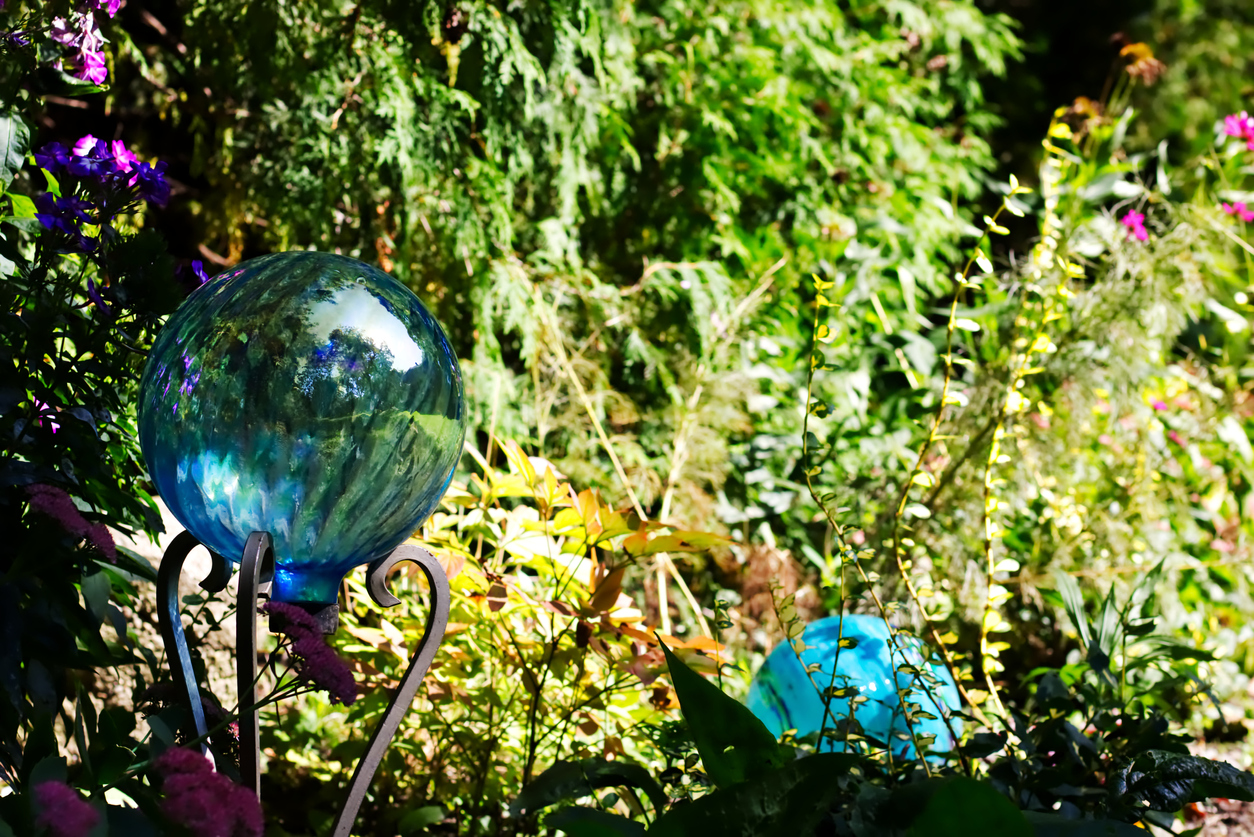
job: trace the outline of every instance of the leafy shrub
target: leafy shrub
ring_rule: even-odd
[[[509,471],[500,471],[468,445],[478,469],[467,485],[455,482],[421,533],[421,543],[435,551],[452,581],[453,599],[448,632],[420,694],[375,780],[375,805],[361,816],[362,829],[409,831],[442,822],[455,834],[510,834],[529,825],[507,819],[505,805],[544,767],[565,758],[635,759],[646,763],[659,758],[649,728],[673,702],[669,688],[656,682],[663,655],[631,596],[623,592],[642,576],[642,561],[661,552],[695,552],[724,542],[717,536],[669,529],[614,510],[589,489],[577,493],[546,460],[528,457],[513,441],[502,444]],[[325,808],[284,811],[283,826],[295,832],[314,830],[342,793],[339,780],[364,743],[356,730],[371,723],[387,704],[386,686],[400,678],[425,627],[420,587],[398,579],[403,605],[385,613],[368,603],[362,580],[350,576],[337,646],[353,660],[372,690],[346,712],[315,699],[293,707],[270,728],[268,746],[281,755],[270,763],[266,777],[283,798],[304,798],[310,792],[327,801]],[[722,648],[707,636],[684,641],[665,637],[689,656]]]

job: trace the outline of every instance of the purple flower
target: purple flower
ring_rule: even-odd
[[[1121,223],[1128,228],[1128,237],[1134,237],[1140,241],[1146,241],[1148,238],[1148,233],[1144,225],[1145,215],[1134,210],[1130,210],[1121,220]]]
[[[137,161],[133,166],[133,174],[128,184],[137,187],[137,195],[142,199],[160,206],[165,206],[169,198],[170,188],[165,176],[166,165],[165,161],[160,161],[153,166],[143,161]]]
[[[103,52],[88,50],[83,50],[75,59],[75,68],[71,74],[80,80],[89,81],[96,85],[102,85],[107,78],[108,72]]]
[[[53,518],[70,534],[85,538],[94,545],[112,562],[116,562],[116,546],[108,529],[104,524],[90,524],[83,517],[67,493],[56,487],[39,484],[27,486],[27,493],[30,497],[31,508]]]
[[[67,165],[67,169],[74,175],[87,178],[91,177],[104,178],[117,172],[117,166],[113,155],[105,142],[88,135],[75,144],[72,158]]]
[[[37,165],[55,175],[70,161],[71,155],[60,142],[52,142],[45,145],[34,154]]]
[[[27,33],[20,30],[15,30],[8,33],[5,37],[9,44],[16,47],[25,47],[30,45],[30,39],[26,37]]]
[[[52,40],[65,46],[70,47],[74,47],[79,36],[77,28],[70,25],[66,18],[56,17],[52,22],[50,33]]]
[[[88,134],[79,139],[75,144],[73,148],[73,154],[76,156],[85,156],[93,153],[102,154],[108,152],[103,140],[97,139],[94,135]]]
[[[328,692],[331,702],[352,705],[358,697],[358,688],[350,670],[328,645],[312,616],[298,606],[281,602],[271,601],[262,606],[265,612],[281,617],[285,622],[281,630],[291,639],[291,654],[299,659],[298,674],[319,688]]]
[[[113,314],[99,293],[92,279],[88,277],[87,281],[86,292],[88,297],[106,316],[111,318]],[[83,238],[93,243],[90,249],[94,249],[96,242],[83,236]]]
[[[105,10],[110,18],[114,17],[122,4],[122,0],[94,0],[95,8],[99,10]]]
[[[92,223],[92,219],[86,214],[86,210],[94,210],[94,206],[88,202],[73,196],[58,198],[49,193],[42,193],[34,199],[36,210],[36,218],[48,229],[57,229],[72,236],[81,234],[76,222]]]
[[[162,812],[176,823],[186,828],[196,837],[262,837],[264,822],[259,802],[251,792],[217,773],[206,758],[188,749],[175,747],[165,751],[156,761],[156,767],[163,774],[162,791],[165,796],[161,808]]]
[[[50,780],[35,786],[34,797],[40,811],[35,823],[35,830],[47,829],[50,837],[86,837],[100,821],[99,813],[72,788],[60,781]]]
[[[135,163],[139,162],[134,154],[128,149],[123,141],[119,140],[114,140],[110,145],[110,149],[113,158],[117,166],[117,171],[120,173],[132,171]]]

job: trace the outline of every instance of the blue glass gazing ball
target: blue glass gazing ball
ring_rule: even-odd
[[[898,634],[898,652],[892,655],[887,622],[876,616],[844,615],[842,631],[840,617],[828,617],[808,624],[801,637],[806,646],[799,658],[787,641],[774,649],[753,679],[747,701],[748,708],[778,737],[793,728],[799,738],[824,728],[824,702],[820,696],[820,689],[855,687],[865,700],[852,710],[865,735],[891,745],[894,753],[907,759],[916,757],[901,707],[896,687],[916,689],[909,699],[918,702],[935,719],[921,719],[913,726],[916,736],[935,735],[931,750],[944,753],[953,749],[960,730],[957,719],[946,724],[944,717],[960,708],[958,691],[947,669],[940,663],[925,663],[918,639]],[[850,697],[832,699],[825,729],[833,730],[835,721],[849,717]],[[918,675],[899,673],[894,685],[894,670],[905,663],[930,672],[935,681],[927,682]],[[825,740],[819,745],[822,750],[844,751],[845,742]],[[856,648],[840,648],[838,660],[836,654],[840,637],[857,641]],[[805,668],[818,663],[819,669],[808,676]],[[837,660],[834,680],[833,661]]]
[[[272,597],[287,602],[335,602],[339,583],[350,569],[388,553],[419,528],[442,497],[461,454],[465,423],[463,384],[457,359],[440,325],[412,292],[380,270],[345,256],[294,251],[251,259],[217,276],[192,293],[166,324],[152,348],[141,382],[139,417],[140,446],[156,488],[174,516],[210,550],[238,562],[248,535],[263,530],[273,537],[276,563]]]

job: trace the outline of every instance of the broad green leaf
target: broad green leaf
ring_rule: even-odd
[[[1115,794],[1158,811],[1171,812],[1180,810],[1185,804],[1212,798],[1228,798],[1254,802],[1254,776],[1225,763],[1187,754],[1160,750],[1148,750],[1138,756],[1115,777],[1113,786]]]
[[[25,162],[29,146],[30,133],[28,127],[17,113],[11,111],[0,115],[0,186],[7,186],[21,169]]]
[[[669,800],[662,788],[643,767],[629,762],[591,758],[576,762],[560,760],[530,782],[510,805],[510,815],[516,817],[526,812],[534,812],[564,800],[569,801],[592,795],[595,789],[607,787],[631,787],[640,789],[648,796],[656,811],[661,812]]]
[[[722,692],[718,687],[695,672],[679,660],[663,642],[662,647],[681,710],[690,730],[706,771],[715,785],[721,788],[761,776],[787,762],[788,756],[765,725],[746,707]]]
[[[24,195],[12,193],[6,194],[10,200],[12,217],[18,219],[36,219],[36,208],[32,199]]]
[[[861,757],[848,753],[823,753],[802,758],[780,769],[768,770],[751,780],[729,788],[722,788],[695,801],[677,805],[649,829],[648,837],[784,837],[795,837],[811,834],[839,791],[837,780],[860,762]]]
[[[963,776],[959,776],[944,781],[931,797],[907,833],[907,837],[970,837],[975,832],[1002,837],[1032,837],[1032,828],[1017,807],[988,784]]]
[[[594,809],[583,807],[571,807],[555,813],[545,820],[545,826],[558,829],[570,837],[644,837],[645,829],[643,825],[630,819]]]
[[[445,817],[445,811],[441,806],[433,805],[418,808],[405,814],[397,824],[400,831],[404,833],[423,830],[442,821]]]

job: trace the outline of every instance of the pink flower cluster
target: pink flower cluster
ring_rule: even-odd
[[[216,773],[208,759],[193,750],[175,747],[167,750],[156,760],[156,767],[163,776],[162,791],[165,796],[161,808],[162,812],[174,822],[188,829],[194,837],[263,837],[264,820],[259,801],[249,790],[235,784],[222,774]]]
[[[1128,237],[1134,237],[1140,241],[1146,241],[1148,238],[1148,232],[1144,225],[1145,215],[1134,210],[1130,210],[1120,221],[1124,226],[1128,228]]]
[[[1224,133],[1229,136],[1243,138],[1246,142],[1248,150],[1254,150],[1254,120],[1246,111],[1226,116],[1224,120]]]
[[[1246,202],[1237,202],[1230,204],[1225,202],[1221,205],[1226,214],[1239,216],[1241,220],[1247,222],[1254,221],[1254,211],[1247,209]]]
[[[72,50],[73,54],[66,61],[66,71],[77,78],[98,85],[103,84],[108,74],[103,48],[104,40],[97,25],[94,12],[91,8],[81,7],[67,18],[57,17],[53,19],[50,34],[54,41]],[[121,0],[94,0],[93,9],[104,10],[112,18],[121,6]]]
[[[31,508],[55,519],[69,533],[86,539],[93,544],[112,562],[116,562],[117,555],[116,546],[108,529],[103,523],[91,524],[86,520],[65,491],[52,486],[39,484],[27,486],[27,492],[30,497]]]
[[[300,660],[298,674],[319,688],[327,691],[332,702],[351,706],[358,697],[358,687],[348,667],[327,644],[319,627],[313,617],[300,607],[289,603],[271,601],[263,605],[263,610],[269,614],[280,617],[285,623],[281,629],[291,640],[291,654]]]
[[[39,811],[35,824],[36,831],[46,828],[50,837],[85,837],[98,825],[100,814],[72,788],[61,781],[51,780],[35,785],[34,798]]]

